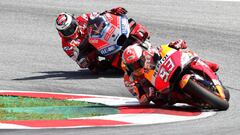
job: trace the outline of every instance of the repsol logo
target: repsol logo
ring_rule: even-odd
[[[160,67],[169,56],[167,55],[161,59],[157,64],[153,75],[155,77],[157,74]]]
[[[166,56],[162,58],[159,62],[160,66],[169,56],[167,54]]]

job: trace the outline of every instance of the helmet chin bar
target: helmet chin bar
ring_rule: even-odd
[[[76,29],[71,35],[67,36],[63,35],[60,31],[59,34],[62,36],[60,37],[64,37],[70,39],[74,39],[78,38],[78,37],[80,33],[81,35],[78,25]]]

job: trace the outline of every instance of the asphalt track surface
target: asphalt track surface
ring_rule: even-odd
[[[112,75],[112,73],[106,73],[98,75],[92,75],[86,70],[79,70],[78,66],[70,59],[63,52],[60,44],[60,40],[54,26],[54,23],[57,13],[65,11],[73,13],[76,15],[93,11],[103,11],[118,6],[124,6],[129,12],[129,17],[133,17],[136,21],[140,22],[148,28],[152,36],[151,40],[152,44],[157,45],[181,38],[186,40],[189,47],[204,58],[219,63],[220,67],[219,76],[230,91],[231,95],[230,106],[229,110],[217,113],[217,115],[205,119],[165,124],[156,124],[144,126],[115,127],[97,128],[65,129],[25,130],[0,130],[1,135],[30,135],[34,134],[43,135],[56,135],[60,134],[69,135],[77,134],[92,135],[121,135],[119,134],[137,135],[142,134],[157,135],[186,134],[184,135],[221,134],[235,135],[240,133],[240,116],[239,118],[240,108],[239,102],[240,94],[239,72],[240,62],[239,58],[240,50],[240,2],[227,2],[195,0],[189,1],[177,0],[179,1],[169,0],[121,0],[117,1],[107,0],[70,0],[53,1],[45,0],[0,0],[0,61],[0,90],[16,90],[39,91],[90,94],[130,97],[123,85],[122,78],[118,75]]]

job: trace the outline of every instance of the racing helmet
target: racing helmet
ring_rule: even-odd
[[[63,12],[65,13],[60,13],[57,18],[56,21],[55,26],[56,24],[56,29],[57,29],[60,36],[62,37],[69,38],[74,39],[72,38],[77,38],[79,32],[77,31],[79,30],[78,27],[78,23],[75,18],[71,15],[67,13]]]
[[[141,75],[144,71],[145,58],[143,54],[143,50],[139,45],[135,44],[134,45],[128,46],[124,51],[122,55],[122,58],[123,62],[126,66],[126,70],[130,72],[132,72],[138,75]]]

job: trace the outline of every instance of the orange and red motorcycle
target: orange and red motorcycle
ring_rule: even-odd
[[[174,103],[178,102],[187,103],[198,107],[212,109],[223,110],[227,110],[229,106],[229,102],[230,96],[229,92],[222,84],[215,72],[212,71],[210,67],[201,60],[201,58],[194,53],[190,51],[177,50],[172,48],[168,47],[168,45],[162,45],[160,54],[162,58],[157,62],[155,69],[149,71],[144,74],[145,78],[155,87],[155,89],[161,93],[169,93],[170,97],[170,100],[174,101]]]

